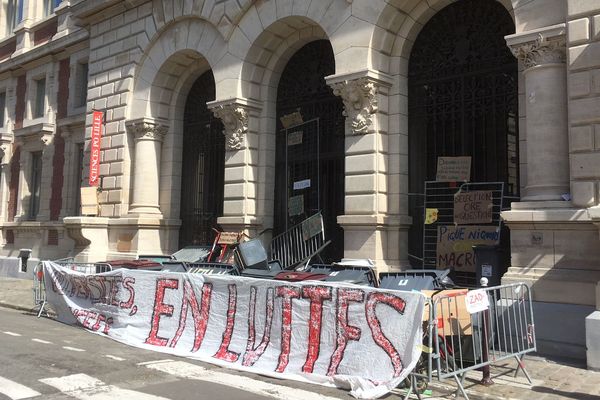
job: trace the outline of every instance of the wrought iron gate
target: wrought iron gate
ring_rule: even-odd
[[[504,7],[496,0],[461,0],[441,10],[424,27],[414,44],[409,65],[409,180],[410,194],[409,207],[413,222],[410,234],[409,252],[414,256],[420,255],[423,244],[423,204],[424,182],[435,180],[437,156],[472,156],[472,182],[504,182],[504,198],[509,202],[519,200],[518,116],[517,62],[506,45],[504,36],[513,33],[515,29],[512,19]],[[421,264],[416,256],[410,262]]]
[[[286,208],[288,211],[284,229],[286,230],[320,211],[320,171],[319,148],[319,119],[317,118],[283,130],[282,134],[287,138],[287,145],[285,151],[285,168],[287,175],[287,196],[284,200],[287,204]]]
[[[322,209],[326,236],[333,243],[327,247],[322,255],[325,261],[340,260],[343,256],[343,231],[337,223],[337,215],[344,215],[344,122],[342,101],[334,95],[331,89],[325,82],[324,77],[335,73],[334,55],[330,44],[327,40],[319,40],[307,44],[292,56],[283,72],[278,86],[277,109],[277,126],[276,155],[274,220],[275,234],[284,231],[288,218],[288,174],[286,170],[286,149],[288,141],[287,134],[280,121],[281,117],[294,112],[299,111],[305,121],[318,120],[318,129],[309,123],[306,128],[307,133],[315,135],[318,151],[312,158],[312,162],[319,165],[317,200],[311,200],[311,209],[316,203]],[[298,162],[310,162],[312,157],[299,155]]]
[[[214,236],[212,228],[216,226],[217,218],[222,214],[224,182],[224,163],[225,141],[222,133],[223,127],[219,119],[213,116],[212,112],[207,108],[206,103],[215,99],[215,84],[212,72],[208,71],[198,78],[191,88],[185,107],[184,122],[182,165],[181,204],[181,216],[182,224],[180,228],[179,247],[190,245],[203,245],[212,243]]]

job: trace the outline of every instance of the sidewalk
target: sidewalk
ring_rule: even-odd
[[[515,359],[507,360],[492,367],[492,378],[495,384],[488,387],[477,384],[481,378],[481,371],[471,371],[467,376],[464,384],[470,399],[502,400],[519,399],[527,400],[570,399],[600,400],[600,372],[586,370],[584,363],[570,360],[552,360],[535,356],[527,356],[525,360],[525,365],[534,383],[529,384],[521,371],[514,379]],[[32,289],[33,281],[10,278],[0,277],[0,306],[12,308],[28,312],[34,308]],[[434,381],[428,386],[432,391],[431,396],[423,396],[423,398],[452,398],[457,386],[453,379],[452,380]],[[396,389],[395,393],[400,394],[401,390]],[[387,396],[392,399],[397,396]],[[317,386],[314,391],[319,391]]]

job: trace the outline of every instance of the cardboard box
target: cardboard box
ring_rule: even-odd
[[[436,315],[438,319],[438,330],[439,334],[444,336],[457,335],[472,335],[472,328],[471,317],[466,308],[466,294],[469,289],[451,289],[440,291],[423,290],[422,293],[429,297],[433,296],[432,305],[437,301],[437,310]],[[423,321],[429,321],[429,310],[427,306],[423,316]]]

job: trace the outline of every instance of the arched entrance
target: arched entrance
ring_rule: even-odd
[[[332,48],[328,40],[318,40],[305,45],[292,56],[286,66],[279,81],[277,97],[277,128],[276,153],[274,223],[275,233],[279,233],[307,216],[312,215],[320,209],[323,213],[326,235],[332,242],[322,255],[325,261],[340,260],[343,256],[343,230],[337,223],[337,216],[344,214],[344,128],[343,103],[325,82],[324,77],[335,73],[335,62]],[[289,142],[280,118],[298,111],[306,123],[293,132],[286,133],[295,135],[293,144]],[[302,196],[303,210],[302,214],[290,216],[288,212],[288,198]],[[297,182],[304,182],[304,184],[293,187]]]
[[[215,99],[215,84],[213,74],[210,70],[200,76],[194,83],[191,88],[185,105],[182,156],[181,208],[180,215],[182,222],[179,237],[179,248],[189,245],[203,245],[210,244],[215,236],[211,228],[216,227],[217,218],[222,215],[223,205],[224,175],[224,162],[225,142],[222,123],[207,107],[206,103]]]
[[[507,47],[504,36],[515,32],[515,27],[510,15],[500,3],[494,0],[461,0],[441,10],[424,27],[416,40],[411,53],[409,65],[409,177],[410,194],[423,193],[425,180],[434,180],[438,156],[472,156],[471,179],[475,182],[504,182],[509,201],[516,201],[519,195],[518,118],[518,69],[516,60]],[[409,253],[415,256],[422,254],[423,236],[423,199],[416,196],[411,196],[409,205],[413,223],[410,234]],[[414,257],[411,262],[420,264]]]

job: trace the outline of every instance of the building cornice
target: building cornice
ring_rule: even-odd
[[[0,74],[11,71],[17,71],[21,70],[28,64],[46,56],[51,56],[63,52],[66,47],[72,46],[89,38],[89,32],[83,28],[71,34],[52,41],[9,59],[0,63]]]

